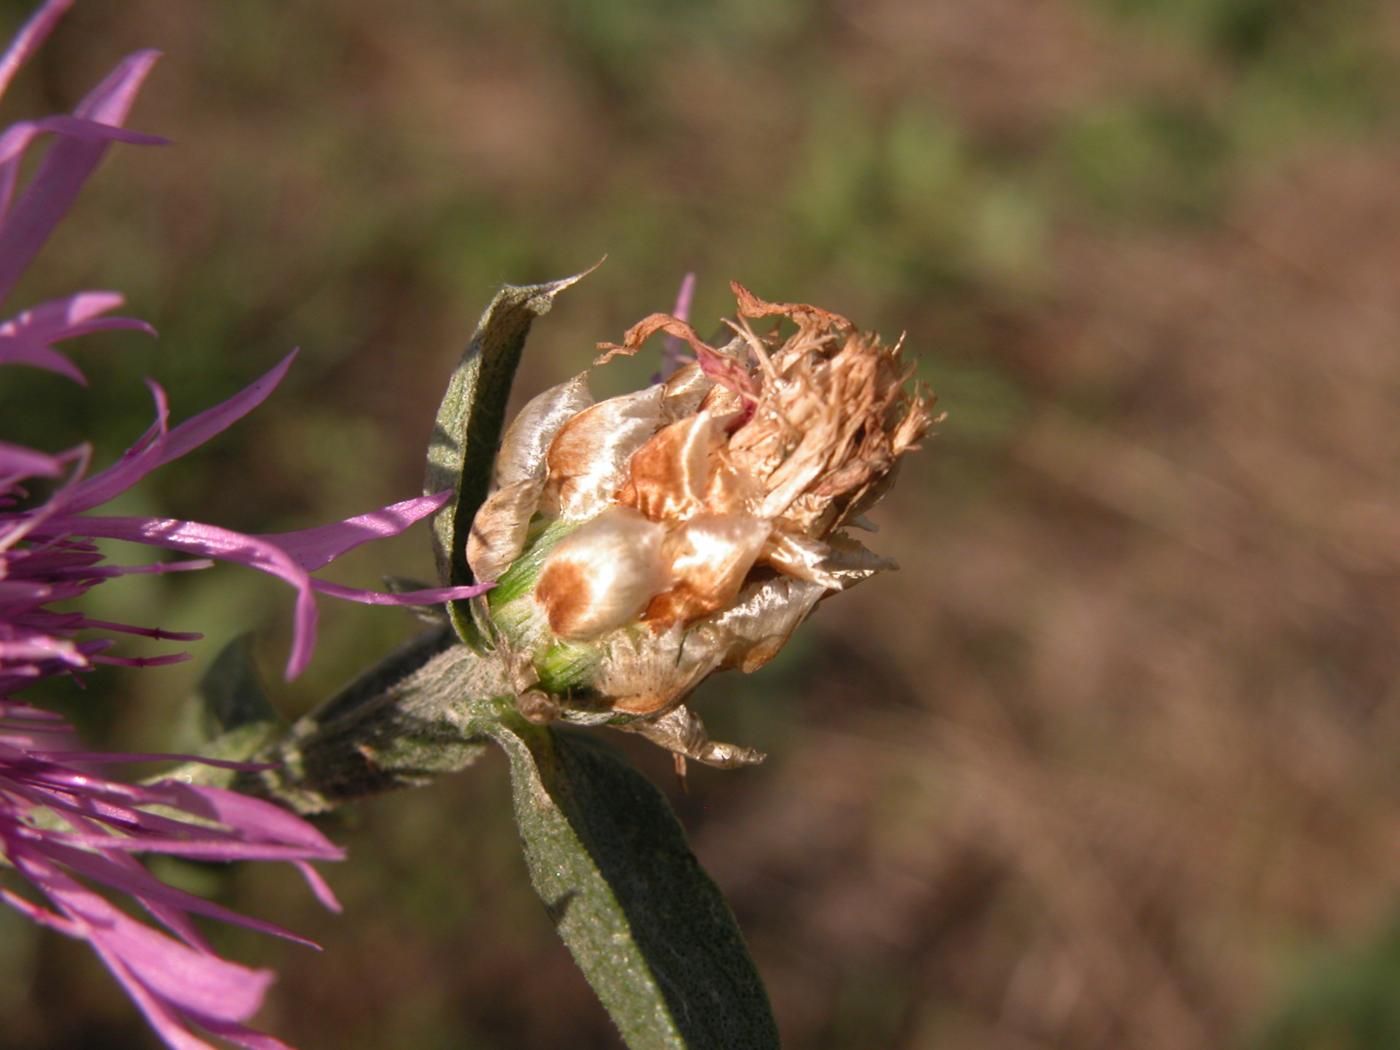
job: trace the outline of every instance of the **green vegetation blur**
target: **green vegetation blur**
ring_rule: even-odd
[[[943,0],[476,2],[81,2],[5,100],[5,121],[70,107],[125,51],[152,45],[165,53],[130,122],[175,140],[165,148],[117,147],[10,304],[79,288],[116,288],[161,336],[101,335],[73,345],[91,387],[9,368],[0,387],[4,438],[55,449],[89,439],[108,463],[151,422],[145,375],[167,387],[178,419],[227,397],[297,346],[302,356],[273,400],[214,443],[146,481],[120,508],[272,532],[339,519],[418,492],[423,451],[442,384],[495,286],[555,278],[608,259],[537,325],[515,389],[519,400],[590,365],[594,345],[670,302],[685,271],[699,274],[694,319],[706,333],[731,309],[730,278],[769,298],[815,302],[907,343],[949,417],[879,509],[872,546],[904,567],[825,604],[780,659],[756,675],[715,678],[696,705],[715,733],[771,752],[754,772],[696,771],[682,796],[665,756],[615,740],[670,793],[701,858],[731,899],[767,981],[788,1047],[833,1050],[884,1048],[1383,1050],[1400,1045],[1400,587],[1400,204],[1400,10],[1376,0]],[[458,778],[366,805],[331,827],[351,859],[327,871],[346,913],[322,914],[291,871],[161,865],[164,877],[315,937],[324,955],[221,929],[218,946],[282,975],[259,1022],[301,1048],[614,1048],[620,1044],[524,880],[502,762],[493,757]],[[86,690],[47,693],[102,744],[165,747],[182,697],[224,640],[251,628],[275,696],[295,716],[415,629],[402,612],[322,603],[322,640],[311,672],[282,684],[291,600],[274,581],[224,567],[203,574],[118,581],[94,593],[97,615],[207,634],[183,666],[93,675]],[[0,1045],[22,1048],[147,1048],[155,1043],[87,950],[6,914],[0,916]],[[357,552],[324,574],[354,585],[432,574],[425,531]],[[638,359],[597,371],[595,393],[644,383],[654,365]],[[3,3],[6,28],[31,5]]]

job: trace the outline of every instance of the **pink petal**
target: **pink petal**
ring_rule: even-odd
[[[48,302],[28,310],[0,325],[0,364],[25,364],[51,370],[81,383],[85,382],[81,372],[68,359],[51,348],[51,344],[102,330],[135,329],[154,335],[155,331],[149,324],[131,317],[99,318],[100,314],[121,305],[123,298],[115,293],[99,292],[82,292],[64,299]]]
[[[63,716],[45,709],[33,707],[21,702],[8,699],[0,699],[0,717],[11,719],[19,719],[36,722],[61,724],[67,727],[67,722]]]
[[[694,272],[687,272],[683,279],[672,311],[672,315],[682,321],[689,322],[696,282],[696,276]]]
[[[278,805],[222,788],[165,780],[150,786],[167,803],[193,815],[203,816],[240,831],[249,841],[274,842],[298,846],[307,855],[318,855],[327,859],[341,859],[345,854],[310,823]]]
[[[213,950],[190,917],[178,908],[165,902],[142,897],[141,903],[148,913],[190,947],[213,954]],[[145,872],[132,856],[119,855],[108,855],[107,859],[112,863]]]
[[[169,145],[169,140],[163,136],[132,130],[108,123],[73,115],[53,115],[46,117],[16,122],[0,133],[0,164],[11,165],[17,161],[34,139],[43,134],[53,134],[75,139],[97,142],[120,142],[139,145]]]
[[[111,655],[106,655],[94,658],[93,663],[109,666],[136,667],[160,667],[185,662],[192,658],[192,654],[184,651],[156,656],[142,656],[130,657]]]
[[[71,918],[87,926],[86,936],[109,962],[114,959],[147,990],[174,1007],[232,1021],[243,1021],[256,1012],[273,977],[270,972],[249,969],[187,946],[121,912],[107,900],[54,867],[26,852],[13,857],[17,867]]]
[[[337,914],[341,913],[343,909],[337,897],[321,875],[312,865],[304,861],[299,861],[294,864],[301,873],[319,902],[330,911]]]
[[[78,667],[87,666],[87,661],[83,654],[73,642],[48,636],[40,636],[32,639],[9,641],[0,641],[0,656],[7,660],[23,661],[28,660],[58,660],[70,666]]]
[[[86,385],[86,378],[79,368],[61,353],[42,344],[33,344],[0,335],[0,365],[14,365],[27,366],[53,372],[81,385]]]
[[[83,625],[87,628],[119,633],[126,633],[158,640],[167,640],[192,642],[201,640],[204,636],[201,632],[179,632],[156,628],[148,628],[89,618],[84,618]],[[206,568],[213,563],[206,560],[181,563],[188,568],[191,564]],[[143,570],[151,566],[142,566]]]
[[[43,845],[43,853],[66,868],[102,884],[124,892],[143,902],[151,901],[178,910],[204,916],[233,925],[238,925],[313,948],[319,948],[315,943],[277,925],[243,915],[216,903],[175,888],[156,879],[138,864],[116,864],[112,859],[82,850],[66,847],[50,839]]]
[[[61,497],[62,510],[71,514],[97,507],[110,500],[162,465],[182,456],[228,428],[263,402],[282,380],[297,354],[295,349],[269,371],[226,401],[192,417],[164,434],[164,400],[159,387],[152,385],[157,394],[158,416],[156,427],[142,441],[150,440],[143,449],[141,441],[116,464],[67,490]]]
[[[43,331],[90,320],[122,305],[125,300],[120,293],[104,291],[85,291],[57,300],[52,300],[35,306],[0,326],[0,333],[9,334],[18,329],[27,326]]]
[[[227,400],[192,417],[170,431],[162,464],[180,458],[228,428],[263,402],[279,385],[300,351],[294,348],[275,366],[244,389]]]
[[[291,1046],[269,1035],[254,1031],[244,1026],[201,1016],[195,1015],[200,1026],[223,1039],[249,1050],[294,1050]]]
[[[682,280],[672,312],[672,316],[683,322],[689,322],[696,282],[695,272],[687,272]],[[663,348],[661,377],[665,378],[679,368],[682,362],[685,345],[684,341],[673,334],[667,334],[663,340]]]
[[[14,908],[30,920],[70,936],[81,937],[80,929],[65,917],[31,902],[8,890],[0,889],[0,899]]]
[[[50,235],[105,152],[110,142],[65,137],[59,140],[48,153],[20,200],[0,226],[0,298],[7,294]],[[129,56],[76,108],[74,116],[111,125],[122,125],[138,90],[156,60],[158,52],[144,51]]]
[[[365,604],[387,606],[429,606],[455,600],[464,600],[484,593],[496,586],[494,581],[462,586],[424,589],[413,591],[390,593],[348,587],[313,578],[312,586],[315,591],[340,599]]]
[[[305,858],[307,850],[301,846],[242,841],[233,837],[224,838],[212,837],[196,839],[149,837],[120,837],[95,833],[53,833],[50,840],[101,850],[110,855],[145,853],[162,854],[209,862],[264,861],[293,863]],[[162,822],[151,814],[142,814],[141,824],[154,825]],[[282,931],[278,935],[310,945],[308,941]],[[188,831],[194,826],[168,821],[184,831]],[[64,808],[56,802],[51,802],[48,807],[56,811]],[[339,860],[341,856],[327,856],[318,859]],[[245,920],[224,917],[224,921],[241,922]]]
[[[172,1050],[219,1050],[211,1044],[193,1035],[185,1021],[163,1001],[150,992],[131,970],[125,966],[118,955],[98,940],[89,939],[95,950],[126,993],[161,1039]]]
[[[32,477],[56,477],[62,473],[64,462],[62,458],[4,442],[0,442],[0,488],[7,488],[18,479]]]
[[[197,755],[166,752],[150,753],[124,752],[82,752],[71,750],[52,752],[30,748],[29,753],[36,758],[51,761],[59,760],[79,763],[102,764],[161,762],[195,762],[212,767],[242,771],[258,771],[275,768],[272,764],[218,759]],[[65,727],[67,732],[72,732],[71,728]]]
[[[21,27],[0,59],[0,95],[4,92],[18,70],[37,50],[59,20],[72,4],[72,0],[47,0],[39,10]]]
[[[112,934],[105,935],[102,940],[119,940],[120,957],[138,979],[155,993],[181,1010],[195,1011],[203,1015],[237,1021],[251,1017],[260,1006],[265,992],[274,979],[271,971],[250,969],[188,947],[139,922],[122,916]]]
[[[260,538],[276,545],[293,557],[302,568],[313,572],[346,552],[368,541],[397,535],[418,521],[440,509],[453,496],[449,490],[439,493],[407,500],[340,522],[287,533],[263,534]]]
[[[129,55],[95,88],[74,109],[74,116],[116,126],[123,124],[150,69],[161,55],[158,51],[147,49]]]
[[[294,639],[285,674],[289,680],[300,674],[308,664],[315,642],[318,617],[311,578],[292,558],[275,545],[264,540],[208,524],[170,519],[71,516],[53,519],[49,524],[55,529],[90,537],[116,539],[206,556],[251,567],[281,578],[297,590],[294,624]]]
[[[15,123],[0,134],[0,217],[8,213],[20,173],[23,157],[29,146],[42,134],[50,133],[93,142],[121,142],[140,145],[153,145],[166,144],[168,140],[160,136],[145,134],[73,116],[62,115]]]

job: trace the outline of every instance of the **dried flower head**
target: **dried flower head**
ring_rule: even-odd
[[[507,645],[525,655],[544,689],[563,698],[564,714],[577,718],[588,712],[642,719],[630,727],[677,745],[677,734],[697,732],[690,715],[670,717],[688,692],[713,670],[732,666],[751,672],[772,657],[820,599],[892,566],[848,535],[887,489],[899,460],[916,446],[932,424],[930,393],[910,383],[912,369],[901,359],[901,344],[888,345],[840,316],[810,305],[766,302],[734,283],[738,309],[728,344],[711,347],[681,317],[656,313],[629,329],[621,344],[600,344],[599,365],[619,354],[634,354],[658,332],[689,345],[696,358],[649,388],[593,404],[583,374],[534,398],[505,433],[493,489],[474,522],[466,553],[477,577],[501,579],[489,602],[492,619]],[[770,317],[791,322],[795,330],[757,333],[749,322]]]

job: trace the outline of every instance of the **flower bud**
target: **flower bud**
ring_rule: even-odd
[[[901,345],[888,346],[835,314],[808,305],[765,302],[736,284],[738,315],[729,344],[710,347],[683,321],[662,313],[643,319],[597,361],[636,352],[649,337],[663,332],[688,342],[697,359],[648,389],[593,404],[583,374],[538,396],[528,404],[504,436],[493,488],[474,521],[466,555],[479,578],[500,578],[488,601],[493,623],[503,642],[524,661],[526,682],[555,697],[566,719],[622,722],[682,754],[721,764],[752,760],[752,751],[707,743],[698,721],[681,707],[684,696],[709,673],[729,666],[750,672],[771,658],[820,599],[892,566],[847,535],[887,489],[899,459],[914,448],[932,424],[932,397],[923,388],[905,389],[912,370],[901,361]],[[795,333],[756,335],[748,321],[766,316],[789,320]]]

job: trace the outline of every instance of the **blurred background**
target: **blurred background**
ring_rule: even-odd
[[[493,289],[606,264],[535,325],[516,401],[587,366],[594,344],[671,301],[687,269],[700,275],[694,314],[703,332],[732,309],[731,277],[769,298],[816,302],[909,344],[949,417],[879,510],[873,545],[904,566],[824,605],[780,659],[755,676],[712,679],[696,705],[716,734],[771,753],[753,772],[695,771],[682,798],[665,755],[616,739],[673,799],[700,856],[736,908],[791,1048],[1388,1049],[1400,1046],[1400,500],[1400,6],[1375,0],[941,0],[477,1],[81,3],[5,100],[5,121],[69,108],[128,49],[165,50],[130,124],[176,140],[164,149],[117,148],[6,310],[62,290],[119,288],[162,337],[93,336],[74,346],[92,388],[12,368],[0,391],[6,438],[55,449],[89,436],[108,462],[150,423],[144,375],[167,386],[178,419],[224,398],[300,345],[293,375],[268,404],[208,447],[154,475],[121,506],[267,532],[335,520],[416,492],[432,416],[445,378]],[[218,929],[220,947],[282,974],[260,1022],[301,1048],[617,1048],[620,1044],[525,881],[502,763],[494,755],[461,776],[362,806],[332,830],[351,858],[328,871],[347,913],[323,914],[290,870],[163,868],[164,875],[319,939],[324,955]],[[323,639],[311,673],[283,684],[290,595],[254,573],[222,568],[193,577],[129,579],[99,590],[97,614],[207,633],[188,665],[100,674],[82,695],[50,695],[106,745],[164,747],[181,698],[224,641],[250,624],[277,700],[298,714],[415,628],[402,612],[323,604]],[[34,930],[0,913],[0,1045],[27,1048],[145,1048],[156,1044],[86,948]],[[359,552],[326,575],[357,585],[432,572],[424,531]],[[596,374],[595,390],[610,394],[646,381],[649,362],[622,362]],[[6,34],[33,5],[3,2]]]

